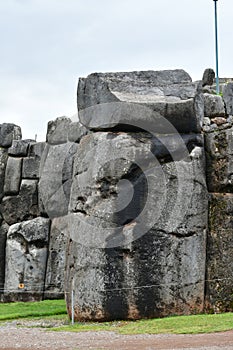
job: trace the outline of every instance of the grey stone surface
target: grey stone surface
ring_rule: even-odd
[[[6,244],[7,234],[9,227],[8,225],[3,222],[3,223],[0,224],[0,295],[3,291],[5,278],[5,252]]]
[[[6,264],[5,293],[14,295],[20,293],[30,293],[32,298],[37,300],[42,299],[43,295],[48,245],[50,221],[44,218],[36,218],[36,219],[12,225],[9,229],[7,237],[6,254]],[[20,283],[25,286],[21,289],[19,287]]]
[[[4,147],[7,148],[11,146],[14,139],[15,140],[20,140],[22,136],[21,132],[21,128],[15,124],[3,123],[4,124],[0,124],[0,147]]]
[[[69,130],[68,139],[70,142],[74,142],[79,143],[82,137],[89,133],[90,131],[86,128],[79,122],[72,122],[69,126]]]
[[[15,195],[19,193],[21,180],[21,176],[22,160],[21,158],[17,158],[9,157],[7,163],[5,174],[4,194],[7,195]]]
[[[4,191],[5,175],[6,168],[8,156],[7,150],[3,148],[0,147],[0,203],[4,195]]]
[[[19,194],[16,196],[10,196],[4,197],[0,205],[0,211],[6,223],[10,225],[37,217],[39,213],[38,210],[38,197],[37,188],[38,180],[22,180]]]
[[[39,179],[40,163],[40,158],[38,157],[28,157],[23,159],[22,174],[22,178],[25,179]]]
[[[219,117],[224,117],[226,113],[225,112],[225,108],[223,100],[221,96],[205,93],[204,96],[204,105],[205,103],[204,112],[205,116],[210,118]]]
[[[13,140],[12,146],[8,149],[8,154],[12,156],[26,157],[27,155],[30,143],[36,142],[34,140],[28,139],[26,140]]]
[[[149,129],[152,123],[156,121],[157,127],[157,132],[170,133],[164,125],[164,119],[170,123],[180,132],[199,132],[204,115],[204,100],[198,83],[192,83],[188,74],[182,70],[175,70],[173,71],[164,71],[158,72],[154,71],[142,72],[114,73],[97,73],[89,75],[86,79],[80,79],[78,89],[78,98],[79,118],[82,124],[90,129],[96,130],[117,128],[124,131],[127,127],[123,124],[128,124],[127,128],[132,131],[137,127],[139,122],[141,128]]]
[[[68,118],[64,117],[60,117],[55,120],[49,122],[48,125],[46,140],[49,144],[54,145],[66,143],[68,140],[69,127],[71,122],[72,121]]]
[[[47,214],[50,218],[54,218],[66,215],[68,213],[68,209],[70,193],[72,175],[73,163],[73,156],[75,153],[77,148],[77,144],[71,143],[65,143],[67,144],[55,145],[47,145],[44,154],[41,165],[41,175],[39,185],[39,189],[40,211]]]
[[[233,192],[233,176],[232,178],[233,170],[233,127],[223,130],[218,130],[216,127],[216,131],[211,133],[206,133],[205,138],[206,160],[207,164],[206,168],[206,172],[208,188],[210,192],[222,193],[227,192]]]
[[[192,141],[188,154],[179,151],[180,145],[174,134],[173,152],[174,160],[161,156],[159,165],[156,155],[158,141],[144,134],[108,133],[98,132],[82,139],[75,157],[71,195],[68,231],[71,239],[68,248],[66,290],[70,291],[73,283],[75,287],[75,314],[77,320],[103,320],[162,316],[173,314],[190,313],[203,310],[204,303],[205,257],[205,246],[208,208],[203,148],[197,145],[197,141]],[[67,294],[68,309],[70,310],[70,298]],[[163,138],[164,142],[171,151],[170,145]]]
[[[50,234],[49,249],[47,266],[45,288],[45,298],[53,299],[62,298],[64,297],[64,284],[65,266],[65,262],[67,239],[67,221],[66,217],[60,217],[52,220],[52,222]]]
[[[41,159],[43,155],[43,153],[45,149],[46,143],[44,142],[41,142],[37,143],[31,143],[29,146],[28,157],[23,159],[22,176],[22,178],[27,179],[39,179],[40,175]]]
[[[204,86],[208,85],[209,86],[213,85],[215,77],[215,73],[213,69],[212,68],[209,68],[205,69],[202,79],[202,85]]]
[[[233,115],[233,82],[232,82],[225,84],[225,85],[223,89],[223,99],[225,103],[226,107],[227,114],[229,115]]]
[[[207,250],[207,274],[206,297],[206,307],[208,311],[217,312],[226,312],[233,311],[233,286],[232,282],[233,278],[233,236],[232,232],[233,212],[233,194],[216,194],[211,194],[209,208],[209,228]]]

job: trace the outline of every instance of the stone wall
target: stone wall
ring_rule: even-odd
[[[2,301],[29,300],[40,300],[44,298],[64,298],[64,291],[65,256],[67,237],[65,230],[66,224],[65,218],[68,212],[69,195],[71,184],[73,156],[76,152],[77,144],[85,129],[77,123],[72,123],[70,119],[61,117],[49,123],[46,142],[36,142],[32,140],[21,140],[21,128],[13,124],[0,124],[0,131],[0,262],[0,295]],[[74,132],[77,137],[74,141]],[[68,141],[70,136],[72,142]]]
[[[20,128],[12,124],[0,124],[0,287],[2,300],[33,300],[62,297],[65,293],[68,311],[71,315],[71,291],[74,290],[75,320],[88,320],[136,319],[146,317],[159,317],[168,315],[233,310],[233,241],[232,237],[233,189],[233,138],[233,82],[221,79],[222,96],[215,95],[213,84],[214,74],[212,70],[206,70],[202,81],[193,82],[188,74],[182,70],[169,71],[159,71],[94,74],[79,80],[78,91],[79,121],[61,117],[49,123],[45,143],[37,143],[32,140],[21,140]]]

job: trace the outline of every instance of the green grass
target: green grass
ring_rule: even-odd
[[[0,303],[0,321],[17,319],[22,318],[42,317],[58,315],[66,315],[66,308],[64,300],[47,300],[39,302],[30,302],[24,303],[26,302],[6,303]]]
[[[92,331],[114,331],[123,334],[159,334],[163,333],[182,334],[186,334],[209,333],[222,331],[233,330],[233,313],[226,313],[222,314],[203,315],[183,316],[176,316],[158,319],[131,321],[121,321],[98,323],[75,323],[73,326],[70,324],[55,328],[51,328],[51,330],[58,331],[71,331],[75,332]],[[30,302],[24,303],[20,302],[14,303],[0,303],[0,322],[16,319],[39,319],[55,321],[56,320],[61,320],[65,323],[67,322],[67,318],[65,302],[64,300],[45,300],[47,301],[35,302]]]
[[[61,331],[71,331],[75,332],[88,331],[114,331],[123,334],[160,334],[164,333],[179,334],[189,334],[208,333],[232,330],[233,328],[233,313],[224,313],[226,314],[204,315],[182,316],[170,317],[159,319],[132,321],[109,322],[103,323],[77,323],[74,325],[69,325],[56,328],[52,330]]]

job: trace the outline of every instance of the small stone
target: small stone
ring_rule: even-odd
[[[213,69],[212,68],[209,68],[205,69],[205,70],[203,74],[202,80],[202,84],[203,86],[207,85],[211,86],[213,84],[215,77],[215,73]]]
[[[225,116],[225,109],[222,97],[218,95],[214,95],[205,93],[204,96],[204,113],[206,117],[210,117],[210,118],[214,117]]]
[[[209,117],[204,117],[203,121],[203,125],[205,126],[209,126],[211,123],[211,121]]]
[[[227,118],[227,122],[231,124],[233,123],[233,116],[231,115]]]
[[[213,118],[211,121],[217,125],[218,126],[219,126],[226,123],[227,121],[227,119],[222,117],[215,117],[217,118]]]

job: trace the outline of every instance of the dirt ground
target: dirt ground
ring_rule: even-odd
[[[84,332],[80,333],[60,332],[49,331],[42,328],[19,328],[16,323],[12,322],[0,326],[0,349],[11,350],[35,350],[39,349],[48,350],[54,349],[59,350],[84,350],[88,349],[97,350],[153,350],[177,349],[196,350],[233,350],[233,331],[230,331],[221,333],[194,335],[121,335],[111,332]]]

